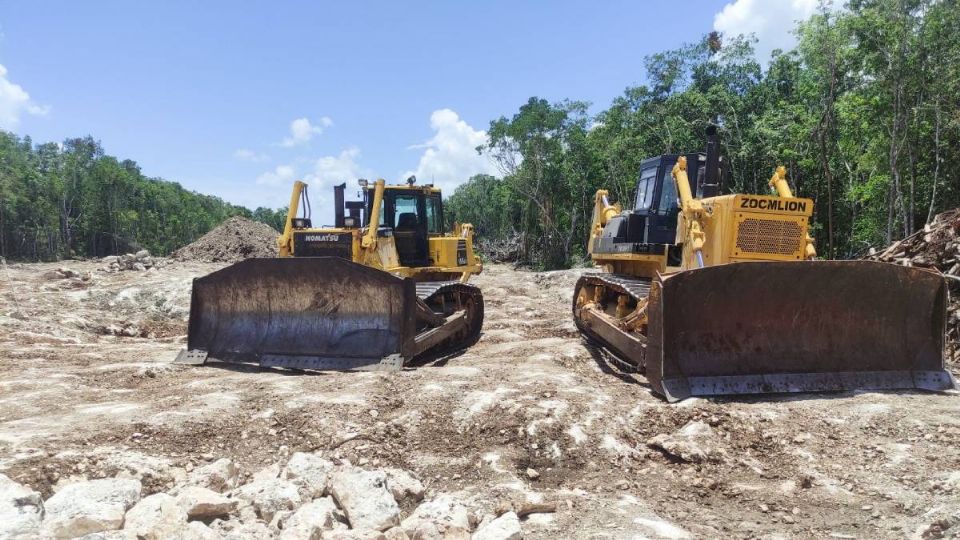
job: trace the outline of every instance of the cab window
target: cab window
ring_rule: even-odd
[[[440,213],[440,200],[438,196],[428,196],[426,199],[426,217],[428,233],[442,233],[443,231],[442,215]]]
[[[415,229],[419,224],[419,220],[417,210],[417,199],[416,195],[397,195],[395,199],[394,212],[395,219],[394,228],[399,230],[408,229]]]
[[[642,171],[638,183],[635,209],[639,210],[649,208],[653,200],[653,195],[655,187],[657,167],[652,167]]]
[[[671,168],[665,167],[661,179],[662,185],[658,208],[658,213],[662,215],[669,215],[672,211],[678,207],[676,183],[672,177]]]

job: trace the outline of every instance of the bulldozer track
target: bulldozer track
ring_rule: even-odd
[[[628,347],[604,338],[583,320],[582,309],[578,307],[577,302],[581,289],[585,286],[603,286],[608,297],[610,294],[630,296],[637,303],[645,301],[650,292],[651,280],[647,278],[641,278],[608,273],[592,273],[581,276],[576,285],[573,298],[573,312],[575,324],[583,335],[590,341],[611,353],[610,358],[619,368],[633,372],[643,372],[645,355],[645,336],[632,335],[634,339],[639,339],[642,343],[637,347]],[[629,332],[617,329],[626,336]]]
[[[449,322],[453,313],[464,312],[465,321],[462,322],[463,328],[418,354],[414,359],[419,361],[462,350],[476,343],[480,336],[484,314],[482,293],[478,287],[456,281],[438,281],[434,282],[417,282],[416,293],[419,301],[438,316],[446,317]],[[439,327],[425,324],[418,332],[418,340],[431,331],[436,332]]]

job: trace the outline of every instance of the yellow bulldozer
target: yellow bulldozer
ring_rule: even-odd
[[[209,359],[295,369],[322,370],[397,370],[411,361],[460,350],[473,344],[479,337],[483,319],[483,299],[479,288],[466,283],[471,275],[482,272],[482,264],[473,249],[473,227],[468,224],[455,224],[452,233],[445,233],[441,190],[431,185],[417,186],[415,177],[410,177],[405,185],[386,185],[385,180],[359,181],[361,201],[345,201],[346,183],[334,187],[335,224],[331,227],[312,227],[308,186],[298,180],[294,185],[284,229],[278,240],[280,258],[247,259],[193,281],[187,347],[177,358],[178,363],[201,365]]]
[[[872,389],[909,389],[944,390],[957,386],[944,364],[947,287],[943,276],[929,270],[875,262],[817,260],[813,241],[808,232],[814,201],[793,196],[783,168],[778,168],[769,183],[778,195],[721,194],[726,167],[719,155],[716,128],[710,127],[706,153],[658,156],[641,162],[634,209],[626,211],[609,202],[607,190],[598,190],[588,251],[600,272],[586,273],[577,282],[572,306],[575,323],[586,338],[609,351],[620,366],[645,373],[653,391],[671,402],[693,396]]]

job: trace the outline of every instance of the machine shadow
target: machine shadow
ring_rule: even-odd
[[[288,368],[265,366],[261,366],[257,364],[251,364],[232,362],[226,362],[215,360],[209,360],[201,366],[194,366],[197,368],[212,368],[239,373],[274,373],[286,376],[298,376],[302,375],[311,376],[327,375],[330,372],[305,370]]]
[[[454,351],[445,353],[433,354],[427,354],[421,357],[416,358],[408,362],[403,369],[413,369],[425,367],[444,367],[453,359],[463,356],[470,348],[464,348]],[[479,334],[482,338],[483,333]]]
[[[634,370],[630,371],[624,364],[616,359],[616,357],[601,347],[587,339],[583,339],[582,343],[591,356],[594,361],[602,372],[615,377],[628,384],[635,384],[650,389],[651,387],[645,378],[638,379],[637,376],[643,377],[640,373]]]

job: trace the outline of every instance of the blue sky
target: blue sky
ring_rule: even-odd
[[[627,87],[643,81],[643,56],[691,41],[716,28],[729,33],[757,32],[762,52],[790,38],[783,30],[809,11],[815,0],[742,0],[636,1],[422,2],[119,2],[5,2],[0,15],[0,127],[42,142],[89,134],[102,141],[107,153],[137,161],[145,174],[179,182],[186,187],[251,207],[285,205],[293,178],[307,178],[324,213],[329,185],[363,176],[399,180],[411,171],[450,190],[475,172],[494,172],[489,161],[472,151],[493,118],[514,113],[530,96],[591,101],[600,110]]]

